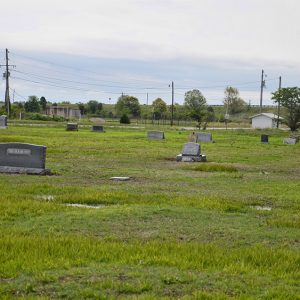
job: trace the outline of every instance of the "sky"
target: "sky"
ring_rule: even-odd
[[[300,20],[298,16],[300,1],[296,0],[222,0],[109,0],[61,1],[11,0],[0,3],[0,64],[5,64],[5,48],[9,49],[9,63],[16,66],[11,68],[10,86],[11,98],[15,101],[25,101],[29,95],[45,96],[48,101],[86,102],[90,100],[97,100],[104,103],[116,103],[117,99],[122,93],[136,96],[141,104],[150,103],[159,96],[169,104],[171,103],[171,90],[169,86],[174,80],[175,92],[175,102],[183,104],[185,92],[192,89],[199,89],[207,99],[208,104],[222,104],[225,87],[230,86],[238,87],[242,99],[254,105],[259,105],[261,71],[265,71],[266,87],[264,91],[263,104],[272,104],[271,95],[278,87],[278,78],[282,75],[282,86],[299,86],[300,66]],[[5,81],[0,80],[0,99],[5,97]],[[2,66],[0,72],[5,72]]]

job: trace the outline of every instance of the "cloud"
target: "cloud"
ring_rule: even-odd
[[[261,68],[265,69],[268,75],[270,91],[277,89],[277,76],[282,75],[284,85],[297,85],[300,63],[300,20],[298,16],[300,2],[296,0],[286,0],[284,6],[280,0],[243,0],[159,0],[130,0],[124,1],[112,0],[108,1],[100,0],[72,1],[46,0],[42,1],[32,0],[23,1],[11,0],[1,4],[0,19],[0,48],[10,48],[12,53],[30,54],[35,59],[40,58],[58,63],[53,66],[32,61],[25,62],[13,55],[19,70],[48,74],[64,79],[76,80],[76,76],[86,81],[93,71],[98,80],[120,81],[123,85],[143,78],[166,86],[173,79],[177,85],[184,85],[206,87],[256,81],[253,85],[240,87],[242,91],[251,91],[251,98],[257,99]],[[63,94],[60,89],[45,87],[45,91],[54,96]],[[67,65],[73,68],[72,72],[68,71],[59,65]],[[80,97],[79,92],[73,91],[70,97]],[[24,92],[34,92],[34,86],[29,91],[23,84]],[[119,92],[119,90],[109,90],[108,92]],[[99,96],[107,97],[107,93]],[[216,87],[215,92],[220,96]]]
[[[232,58],[252,60],[260,59],[283,60],[300,63],[300,58],[298,53],[299,43],[300,23],[297,12],[300,7],[300,2],[293,0],[287,0],[284,6],[279,0],[260,1],[256,0],[246,1],[231,0],[221,1],[217,0],[157,1],[140,1],[136,0],[120,1],[103,1],[90,0],[82,2],[66,1],[44,1],[28,0],[24,2],[13,0],[2,4],[0,19],[1,42],[9,47],[76,54],[83,54],[88,56],[141,59],[162,59],[184,57],[199,57],[208,56],[218,58]]]

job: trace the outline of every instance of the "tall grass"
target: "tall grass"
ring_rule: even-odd
[[[0,271],[1,277],[12,277],[24,272],[34,272],[45,269],[66,268],[86,266],[92,263],[107,263],[151,266],[155,265],[202,271],[207,270],[234,273],[250,273],[260,275],[266,274],[287,277],[300,278],[300,272],[299,268],[300,258],[300,252],[286,249],[271,248],[258,245],[236,249],[221,248],[213,244],[208,244],[173,242],[166,243],[162,241],[139,242],[139,241],[124,242],[104,240],[98,240],[94,238],[75,236],[36,236],[6,235],[1,238],[0,251]]]

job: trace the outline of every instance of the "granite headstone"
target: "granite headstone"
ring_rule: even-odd
[[[200,142],[213,142],[212,135],[213,134],[209,133],[198,132],[197,134],[196,132],[197,140],[195,141]]]
[[[190,142],[185,144],[184,145],[182,153],[183,156],[196,156],[200,155],[201,151],[200,145],[196,143]]]
[[[1,116],[0,117],[0,129],[6,129],[7,127],[7,116],[3,115]]]
[[[92,131],[95,132],[105,132],[104,127],[101,125],[93,125],[92,127]]]
[[[165,139],[164,132],[160,131],[149,131],[147,132],[148,138],[149,139],[153,139],[160,140]]]
[[[205,162],[206,160],[206,156],[202,154],[201,153],[201,149],[199,144],[191,142],[184,144],[183,149],[181,154],[177,155],[176,159],[177,161],[190,162]]]
[[[265,144],[269,143],[269,136],[264,134],[262,134],[261,137],[261,143],[265,143]]]
[[[0,143],[0,173],[18,173],[37,174],[42,175],[51,173],[49,169],[45,169],[46,153],[46,146],[35,145],[22,143]]]
[[[297,143],[297,139],[296,138],[288,137],[290,138],[285,138],[283,141],[284,144],[289,144],[293,145]]]
[[[67,123],[67,125],[66,130],[69,131],[78,131],[78,124],[76,123]]]

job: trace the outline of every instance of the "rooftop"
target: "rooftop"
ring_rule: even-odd
[[[264,116],[268,118],[274,119],[278,119],[278,116],[273,113],[261,113],[250,117],[250,119],[260,116]],[[279,117],[279,119],[284,119],[281,117]]]

